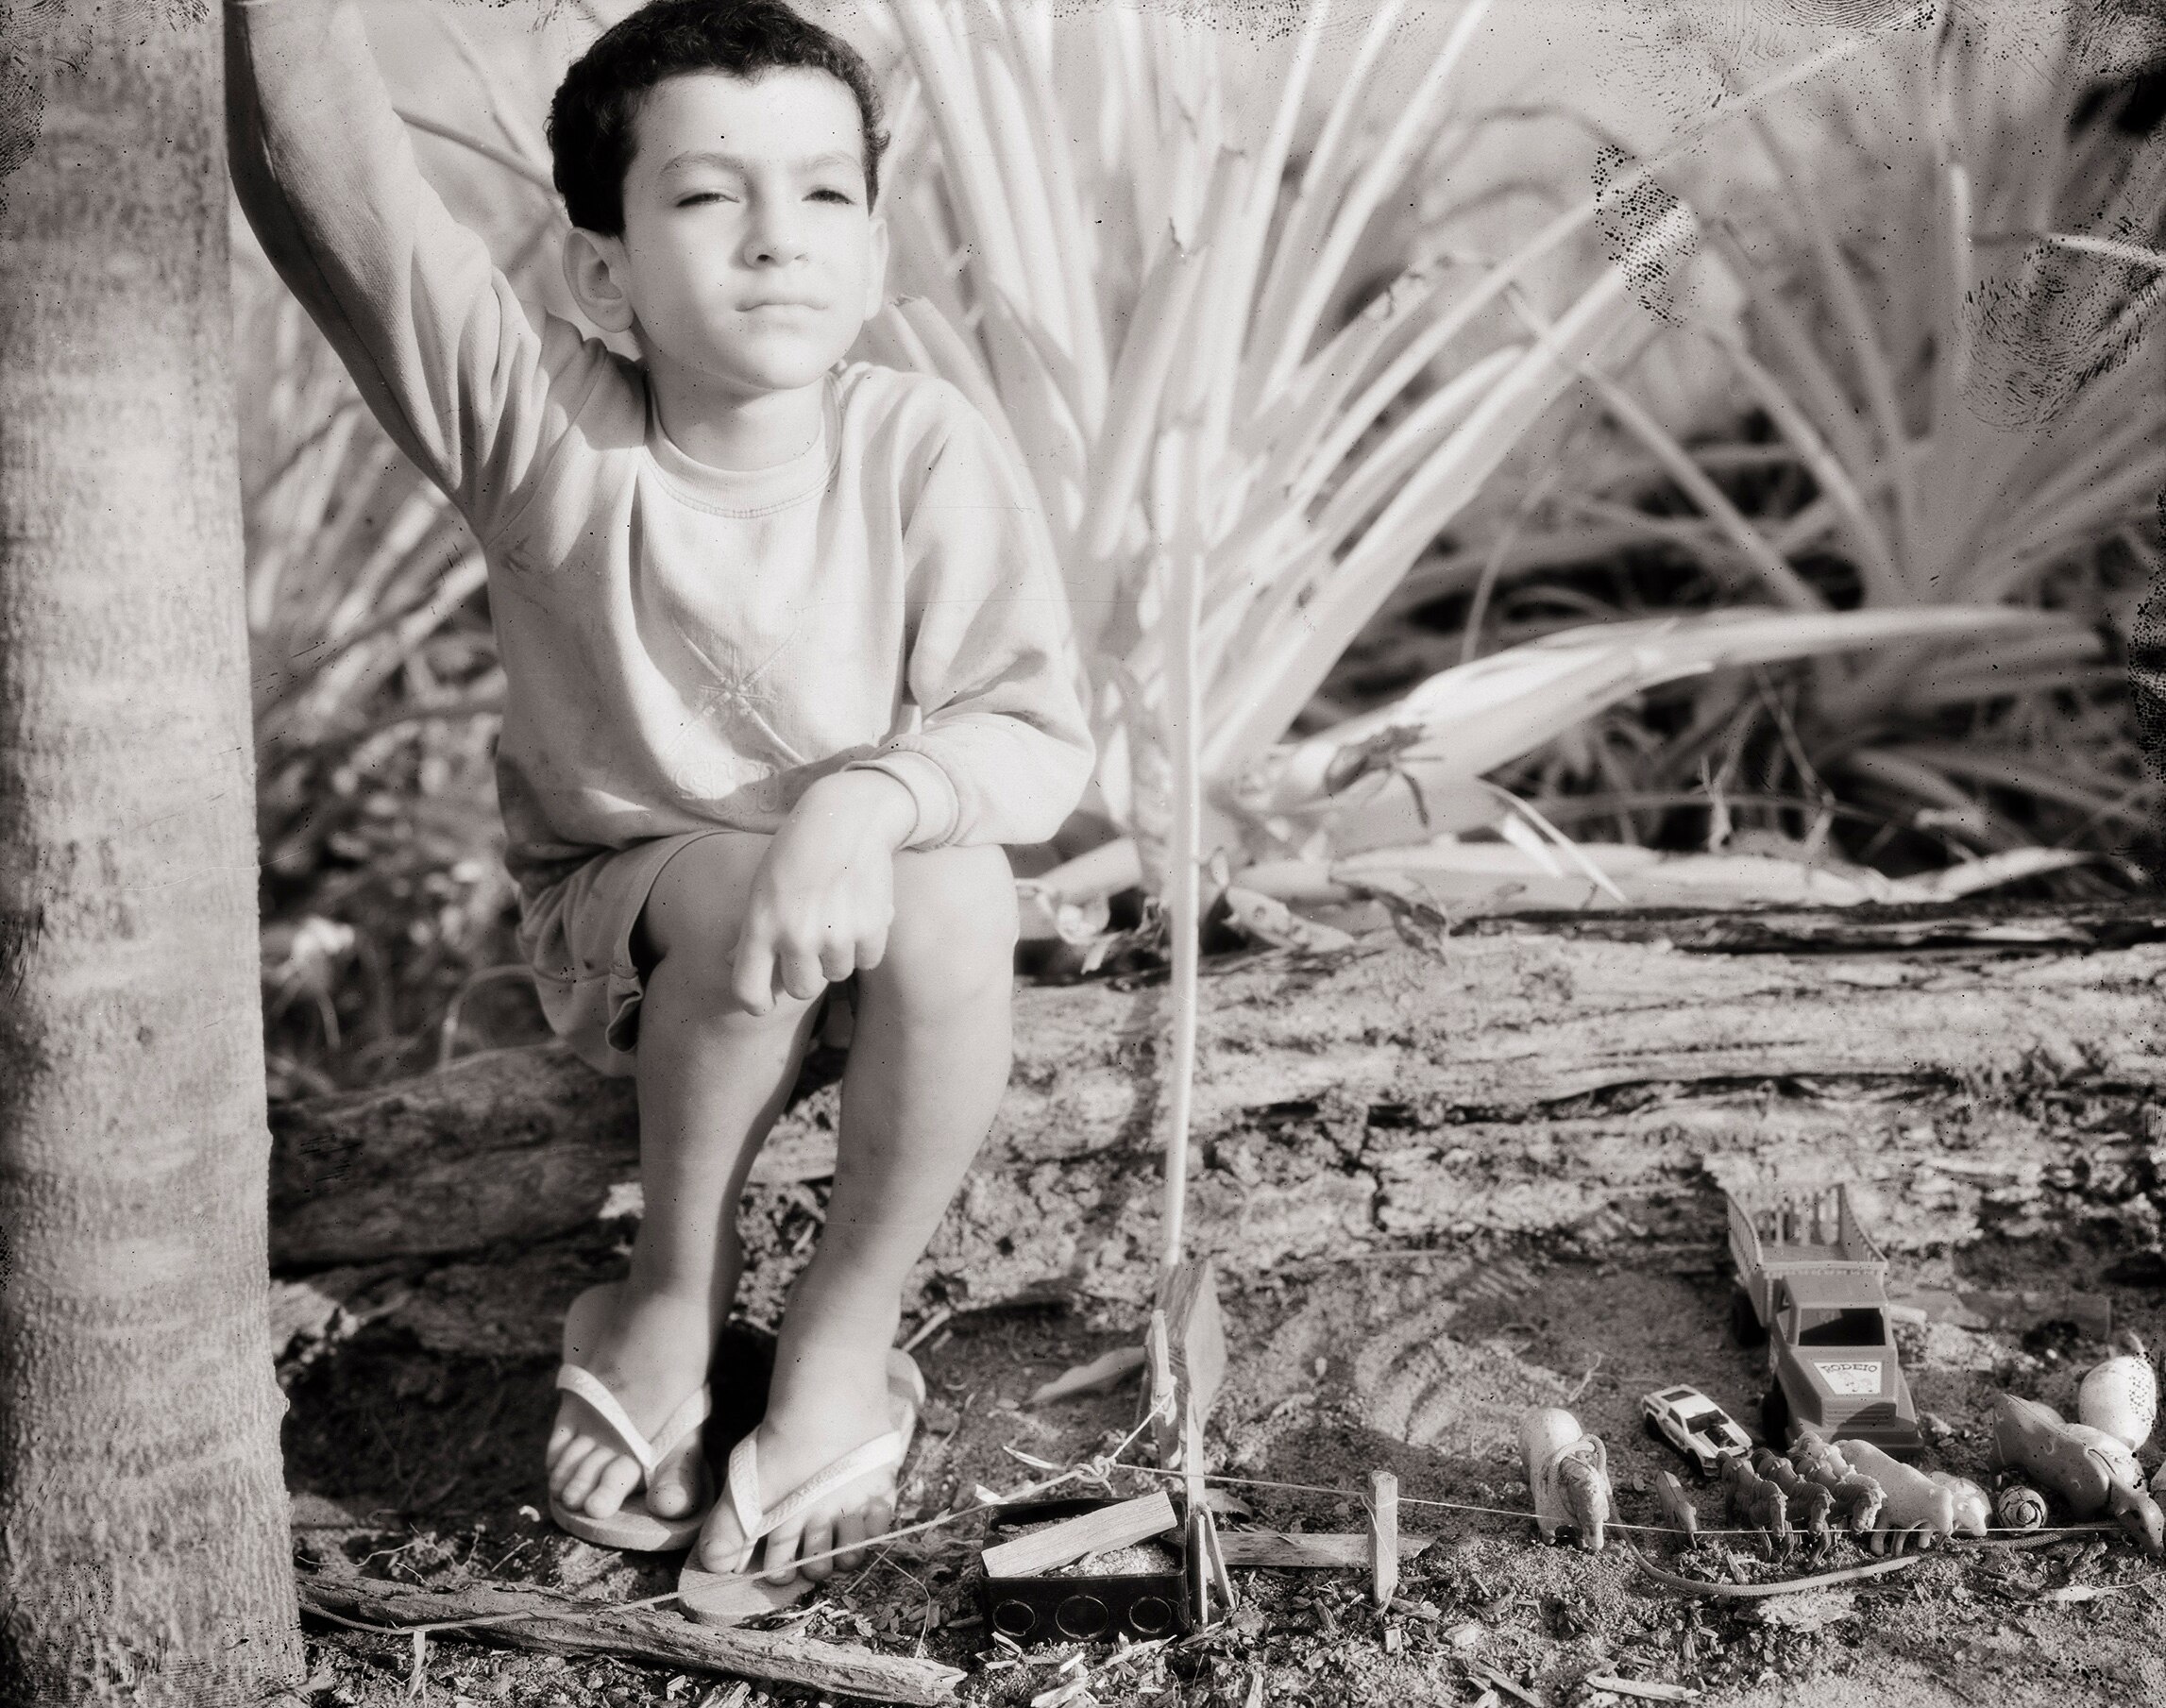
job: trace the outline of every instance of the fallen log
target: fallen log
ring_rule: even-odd
[[[1892,1088],[1926,1105],[1954,1087],[2074,1085],[2142,1092],[2166,1082],[2166,944],[2141,940],[2073,952],[2050,911],[2037,943],[1920,948],[1910,921],[1888,950],[1833,950],[1804,932],[1798,951],[1738,952],[1734,932],[1715,954],[1617,939],[1616,916],[1590,921],[1589,935],[1524,931],[1450,939],[1443,961],[1375,938],[1335,957],[1255,956],[1206,969],[1194,1110],[1193,1250],[1219,1249],[1238,1230],[1254,1262],[1428,1226],[1516,1226],[1513,1184],[1481,1176],[1486,1158],[1532,1144],[1616,1149],[1618,1158],[1587,1182],[1598,1200],[1634,1177],[1689,1173],[1748,1131],[1815,1158],[1846,1153],[1869,1175],[1916,1163],[1942,1146],[1882,1093]],[[474,1251],[500,1239],[533,1243],[585,1225],[636,1165],[630,1087],[594,1075],[554,1045],[493,1053],[385,1090],[285,1106],[274,1111],[273,1259],[282,1268]],[[1164,987],[1100,982],[1017,990],[1015,1070],[993,1133],[929,1260],[993,1294],[1057,1278],[1119,1296],[1149,1287],[1152,1170],[1163,1104]],[[770,1178],[813,1178],[832,1159],[833,1088],[799,1103],[777,1128]],[[1293,1126],[1311,1136],[1294,1178],[1276,1177],[1272,1154],[1247,1171],[1206,1169],[1221,1139]]]
[[[334,1619],[400,1629],[490,1620],[458,1632],[474,1640],[566,1655],[613,1654],[807,1687],[876,1701],[933,1705],[950,1702],[963,1671],[945,1665],[777,1632],[753,1632],[694,1624],[672,1612],[643,1609],[617,1613],[546,1591],[486,1586],[439,1592],[355,1577],[302,1575],[296,1583],[302,1610]]]

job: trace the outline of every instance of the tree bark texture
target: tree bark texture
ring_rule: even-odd
[[[1949,1241],[1990,1212],[1995,1191],[2058,1167],[2072,1126],[2034,1093],[2148,1097],[2166,1076],[2166,943],[2073,950],[2055,922],[1997,925],[2002,940],[1943,948],[1853,943],[1839,952],[1699,953],[1611,919],[1590,928],[1453,938],[1442,961],[1397,944],[1310,962],[1267,955],[1205,976],[1189,1247],[1240,1268],[1474,1227],[1524,1231],[1570,1227],[1625,1203],[1772,1168],[1904,1181],[1874,1202],[1879,1232],[1904,1248]],[[274,1258],[296,1267],[533,1243],[592,1221],[612,1183],[636,1175],[630,1091],[547,1046],[482,1056],[427,1079],[275,1110]],[[1098,984],[1018,990],[1015,1070],[990,1140],[927,1257],[932,1272],[967,1278],[969,1297],[1008,1296],[1052,1281],[1108,1296],[1146,1296],[1154,1271],[1165,988]],[[817,1178],[832,1162],[837,1102],[830,1087],[786,1114],[763,1163],[770,1182]]]
[[[267,1156],[256,940],[253,784],[234,431],[218,19],[209,6],[0,3],[7,110],[0,128],[0,1699],[12,1702],[252,1703],[297,1674],[300,1656],[278,1439],[282,1402],[264,1354]]]

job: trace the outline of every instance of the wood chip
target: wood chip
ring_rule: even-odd
[[[1684,1686],[1662,1683],[1632,1681],[1610,1675],[1590,1674],[1582,1682],[1591,1687],[1646,1700],[1675,1702],[1697,1700],[1699,1692]]]
[[[1517,1684],[1500,1673],[1480,1666],[1471,1666],[1470,1669],[1480,1681],[1491,1685],[1531,1708],[1549,1708],[1547,1699]]]
[[[1024,1404],[1035,1407],[1074,1396],[1104,1393],[1112,1390],[1145,1367],[1146,1354],[1142,1346],[1121,1346],[1085,1363],[1068,1369],[1033,1391]]]

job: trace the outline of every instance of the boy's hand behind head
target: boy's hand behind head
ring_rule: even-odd
[[[765,1015],[782,993],[805,1001],[860,969],[875,968],[883,957],[893,908],[893,859],[916,824],[916,804],[905,786],[874,769],[833,773],[811,786],[773,841],[754,880],[732,970],[732,993],[749,1013]]]

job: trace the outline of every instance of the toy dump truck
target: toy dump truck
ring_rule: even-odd
[[[1852,1212],[1846,1187],[1839,1186],[1803,1197],[1785,1197],[1762,1209],[1758,1218],[1727,1193],[1729,1242],[1738,1281],[1732,1320],[1743,1344],[1768,1343],[1770,1387],[1762,1410],[1766,1434],[1777,1446],[1786,1446],[1796,1427],[1810,1427],[1825,1437],[1867,1441],[1900,1458],[1922,1450],[1915,1405],[1899,1363],[1884,1289],[1888,1262]]]

